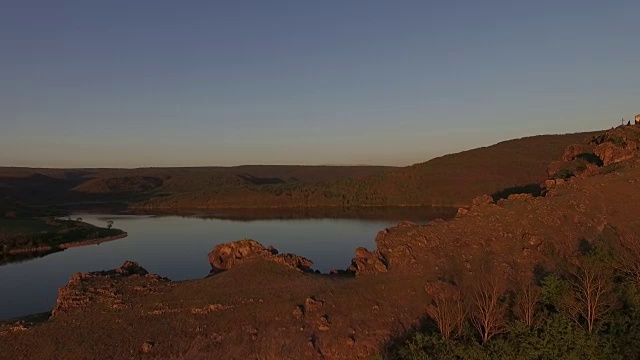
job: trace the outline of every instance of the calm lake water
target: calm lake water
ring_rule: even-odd
[[[51,310],[56,301],[58,288],[65,285],[73,273],[112,269],[118,267],[126,260],[135,261],[152,273],[156,273],[174,280],[182,280],[205,277],[210,271],[207,255],[215,245],[244,238],[252,238],[266,246],[272,245],[282,253],[289,252],[306,257],[315,262],[313,268],[325,272],[335,268],[345,270],[359,245],[375,250],[375,236],[380,230],[397,224],[400,220],[407,219],[420,223],[425,223],[434,218],[451,216],[451,210],[437,210],[415,211],[409,219],[406,212],[396,215],[392,213],[368,215],[348,214],[348,218],[330,217],[326,214],[314,214],[320,218],[297,218],[289,215],[263,216],[232,214],[216,214],[204,216],[103,215],[97,214],[75,214],[86,222],[103,227],[108,220],[114,221],[114,227],[128,231],[129,237],[120,240],[71,249],[26,261],[0,266],[0,319],[7,319]]]

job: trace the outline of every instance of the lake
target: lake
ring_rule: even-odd
[[[104,227],[107,221],[114,221],[114,227],[128,232],[129,236],[123,239],[90,246],[72,248],[42,257],[0,266],[0,320],[48,311],[54,306],[59,288],[65,285],[73,273],[117,268],[126,260],[136,261],[151,273],[156,273],[174,280],[201,278],[209,274],[210,268],[207,256],[216,244],[247,238],[251,238],[267,246],[272,245],[281,253],[289,252],[314,260],[313,268],[327,273],[331,269],[346,269],[359,246],[375,249],[375,237],[378,232],[403,220],[425,223],[435,218],[447,218],[456,213],[450,209],[429,208],[425,209],[403,209],[387,211],[376,209],[360,212],[336,213],[319,211],[294,213],[277,211],[257,212],[223,212],[211,214],[192,214],[188,216],[166,215],[119,215],[78,213],[71,217],[82,217],[85,222]]]

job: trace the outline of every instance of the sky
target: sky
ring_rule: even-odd
[[[407,165],[445,154],[530,135],[606,129],[640,112],[640,0],[510,0],[458,1],[301,0],[133,1],[64,1],[0,0],[0,165],[46,167],[122,167],[236,165],[245,164],[354,164]]]

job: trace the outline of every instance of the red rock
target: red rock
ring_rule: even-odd
[[[528,201],[533,199],[534,198],[533,195],[529,194],[525,194],[523,193],[521,194],[512,194],[507,197],[507,200],[510,201]]]
[[[243,262],[258,259],[263,259],[282,264],[289,267],[305,271],[309,271],[313,263],[311,260],[292,254],[278,254],[277,250],[272,247],[266,248],[255,240],[248,239],[216,245],[211,253],[209,253],[209,261],[212,267],[212,272],[217,272],[227,270]]]
[[[472,206],[478,206],[490,204],[494,203],[494,201],[492,197],[488,195],[484,194],[486,195],[479,196],[473,199],[472,204]]]
[[[366,258],[370,253],[366,248],[362,247],[358,247],[357,249],[356,247],[356,258]]]
[[[307,298],[306,300],[305,298],[305,303],[304,308],[305,312],[314,312],[319,310],[323,307],[324,303],[324,302],[320,300],[316,300],[312,298]]]
[[[578,155],[592,151],[591,150],[591,146],[584,144],[575,144],[567,147],[563,155],[562,159],[565,161],[570,161],[576,158]]]
[[[610,164],[619,162],[624,161],[630,159],[634,157],[635,153],[634,151],[617,146],[612,143],[606,142],[595,147],[594,152],[603,162],[605,166]]]

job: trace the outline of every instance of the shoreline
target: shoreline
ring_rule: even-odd
[[[412,204],[388,205],[352,205],[348,206],[342,205],[284,205],[262,206],[175,206],[149,205],[140,206],[135,203],[128,204],[127,210],[133,211],[174,210],[259,210],[282,209],[290,209],[294,210],[303,209],[349,209],[372,208],[457,208],[469,206],[469,203],[465,204],[440,204],[436,205]]]
[[[13,249],[2,253],[2,254],[7,255],[17,255],[33,253],[37,253],[60,250],[61,251],[69,248],[85,246],[103,243],[104,242],[112,241],[124,238],[128,236],[128,233],[124,232],[122,234],[106,237],[93,239],[89,239],[81,241],[76,242],[64,243],[59,245],[51,246],[48,245],[30,248]]]

